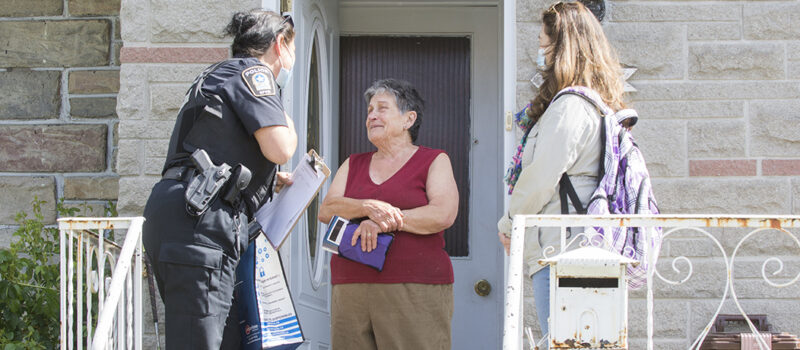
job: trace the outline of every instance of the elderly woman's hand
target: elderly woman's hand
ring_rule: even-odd
[[[374,250],[377,246],[377,235],[382,232],[381,228],[374,221],[370,220],[363,220],[359,225],[359,226],[354,233],[351,240],[351,246],[353,246],[357,243],[357,239],[361,236],[361,247],[362,251],[367,252]]]
[[[403,215],[401,210],[385,202],[378,200],[364,200],[363,205],[367,212],[369,219],[379,226],[381,232],[390,232],[402,229],[403,225]]]

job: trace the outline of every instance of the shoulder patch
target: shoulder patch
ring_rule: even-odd
[[[270,72],[268,67],[258,65],[260,66],[255,66],[245,69],[242,73],[242,77],[244,81],[253,95],[258,97],[267,96],[271,96],[276,94],[275,83]]]

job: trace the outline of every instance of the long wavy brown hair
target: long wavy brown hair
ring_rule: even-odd
[[[596,90],[608,106],[615,110],[625,109],[623,83],[621,77],[621,67],[616,54],[605,35],[599,22],[587,8],[579,2],[558,2],[542,14],[543,30],[550,40],[545,71],[541,72],[544,79],[537,96],[532,100],[528,113],[531,120],[536,121],[541,117],[558,91],[571,86],[584,86]]]

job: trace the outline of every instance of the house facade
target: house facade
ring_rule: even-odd
[[[546,0],[391,1],[387,0],[232,0],[221,2],[189,0],[158,1],[122,0],[117,4],[90,0],[36,0],[38,6],[0,5],[0,42],[12,43],[0,60],[0,183],[2,203],[23,203],[0,208],[0,241],[9,240],[14,214],[36,195],[47,202],[47,220],[55,218],[54,203],[63,197],[71,206],[86,202],[99,209],[114,201],[120,216],[140,215],[152,185],[158,181],[176,114],[190,82],[205,66],[228,57],[230,39],[221,35],[233,12],[259,7],[291,13],[297,28],[297,60],[291,84],[282,95],[300,137],[298,154],[315,147],[334,171],[349,153],[365,150],[361,93],[371,79],[389,76],[407,79],[419,87],[430,108],[419,139],[450,153],[462,197],[460,220],[448,233],[448,248],[456,273],[456,308],[453,325],[454,349],[496,349],[501,341],[505,258],[496,237],[495,220],[505,212],[505,190],[501,179],[519,136],[509,125],[508,116],[523,107],[537,92],[532,85],[541,12],[552,3]],[[800,1],[682,1],[606,0],[603,27],[629,71],[630,101],[642,117],[634,132],[648,162],[660,207],[663,213],[800,214]],[[675,234],[663,244],[660,271],[666,276],[680,279],[681,273],[669,275],[674,257],[686,256],[693,262],[693,277],[681,286],[655,284],[656,349],[686,349],[709,321],[725,291],[725,266],[720,252],[710,239],[688,233]],[[761,279],[761,266],[769,256],[782,256],[786,266],[776,278],[787,282],[800,271],[800,248],[784,236],[763,233],[745,242],[736,271],[738,297],[747,313],[767,314],[775,330],[799,334],[800,285],[774,289]],[[328,349],[329,274],[326,255],[318,250],[322,225],[304,217],[281,251],[293,295],[311,349]],[[631,293],[629,317],[631,348],[640,349],[646,336],[644,292]],[[746,231],[722,229],[712,232],[729,255]],[[525,290],[525,322],[537,329],[531,290]],[[735,306],[727,302],[722,312],[736,313]],[[454,99],[442,91],[461,91]]]

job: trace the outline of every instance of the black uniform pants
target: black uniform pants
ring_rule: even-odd
[[[217,198],[205,213],[199,216],[194,216],[187,213],[184,199],[185,183],[174,180],[163,180],[155,185],[144,211],[143,244],[154,268],[159,291],[165,305],[166,349],[240,349],[240,333],[234,298],[235,270],[244,245],[247,241],[246,216]]]

